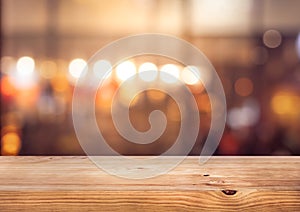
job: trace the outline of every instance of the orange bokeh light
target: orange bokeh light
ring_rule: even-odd
[[[245,96],[249,96],[253,91],[253,83],[249,78],[243,77],[241,78],[240,78],[236,81],[234,85],[235,91],[238,95],[245,97]]]
[[[21,140],[18,134],[14,132],[10,132],[4,135],[3,136],[1,140],[1,155],[16,155],[19,153],[21,146]]]
[[[16,94],[16,90],[14,86],[12,84],[9,79],[9,77],[5,76],[3,78],[2,76],[1,83],[1,91],[2,95],[7,97],[14,96]]]

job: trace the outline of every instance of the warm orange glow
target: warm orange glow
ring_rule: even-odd
[[[167,116],[169,120],[178,122],[182,119],[181,118],[180,112],[178,106],[175,101],[171,101],[168,106],[167,115]]]
[[[17,105],[21,108],[25,108],[29,109],[35,106],[37,100],[39,95],[39,87],[35,86],[27,89],[20,90],[17,92],[16,99],[15,98]]]
[[[300,97],[293,93],[289,92],[278,92],[278,93],[274,95],[271,101],[271,106],[274,112],[279,115],[284,115],[299,116],[300,114],[300,109],[299,111],[300,105]]]
[[[12,85],[8,77],[7,76],[3,76],[5,77],[2,77],[1,82],[1,91],[4,96],[11,96],[15,95],[16,91],[15,87]]]
[[[67,90],[69,86],[68,81],[66,77],[63,73],[59,73],[51,80],[51,84],[53,88],[56,92],[63,92]]]
[[[45,78],[48,79],[50,79],[54,77],[57,71],[57,65],[54,61],[46,60],[47,61],[42,62],[40,71],[40,75]]]
[[[150,101],[155,102],[160,102],[165,99],[166,95],[165,93],[158,90],[148,90],[147,93],[147,95]]]
[[[16,155],[18,154],[21,147],[21,142],[20,138],[18,134],[13,132],[11,132],[4,135],[1,140],[1,155]]]
[[[196,100],[199,110],[199,111],[209,113],[211,112],[211,106],[210,102],[209,97],[207,94],[204,94],[196,96]]]
[[[112,102],[114,95],[114,94],[116,91],[116,86],[113,85],[113,84],[109,84],[98,90],[96,98],[96,105],[98,108],[105,109],[110,109],[111,107]]]
[[[240,78],[236,81],[234,85],[235,91],[238,95],[245,97],[245,96],[249,96],[253,91],[253,83],[249,78],[245,78],[243,77],[241,78]]]
[[[190,85],[188,85],[188,86],[192,93],[197,94],[199,94],[205,90],[205,89],[204,85],[200,82],[196,83],[198,84]]]

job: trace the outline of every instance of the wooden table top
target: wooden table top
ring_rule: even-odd
[[[110,175],[100,169],[86,157],[80,156],[26,156],[8,157],[3,155],[0,159],[0,211],[13,211],[22,209],[28,211],[109,211],[113,210],[120,211],[196,211],[200,209],[216,211],[226,211],[235,209],[246,211],[260,210],[266,211],[283,210],[300,211],[300,157],[293,156],[285,157],[239,157],[219,156],[213,157],[206,163],[202,165],[198,163],[198,157],[187,157],[178,167],[163,175],[148,179],[138,180],[126,179]],[[115,165],[110,157],[101,157],[114,167]],[[138,169],[130,171],[143,171],[143,166]],[[166,157],[167,164],[171,157]],[[154,168],[160,164],[153,164]],[[124,171],[129,171],[125,166]]]

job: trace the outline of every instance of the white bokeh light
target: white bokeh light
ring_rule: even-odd
[[[117,78],[121,81],[124,81],[129,78],[135,75],[136,73],[136,67],[134,63],[130,61],[125,61],[121,63],[116,67],[116,74]]]
[[[16,64],[17,69],[17,73],[21,76],[27,76],[31,75],[34,71],[35,67],[35,63],[33,59],[31,57],[25,56],[20,58],[19,59],[17,62],[17,66]]]
[[[139,77],[144,81],[149,82],[154,81],[157,77],[158,73],[158,69],[156,65],[150,62],[145,62],[147,63],[143,63],[139,68]]]
[[[200,73],[197,67],[193,66],[188,66],[184,68],[181,73],[181,78],[184,82],[185,83],[189,85],[193,85],[198,83],[200,79]]]
[[[35,64],[34,59],[30,57],[25,56],[20,58],[19,58],[16,65],[9,73],[9,79],[12,83],[17,89],[28,89],[36,85],[37,81],[37,77],[35,71]]]
[[[177,66],[173,64],[165,64],[167,65],[163,65],[160,70],[161,71],[160,75],[160,79],[164,82],[169,84],[174,83],[176,83],[178,81],[180,73],[178,66]]]
[[[235,107],[229,110],[228,113],[227,124],[233,129],[240,129],[244,127],[247,127],[255,125],[259,120],[260,116],[260,110],[259,105],[257,101],[253,99],[247,99],[242,106],[243,107]]]
[[[78,79],[81,75],[84,70],[84,69],[87,65],[86,61],[80,58],[75,58],[77,59],[72,60],[69,65],[69,72],[72,77],[76,79]]]
[[[276,48],[281,45],[282,40],[282,36],[280,32],[276,30],[270,29],[272,30],[267,30],[263,35],[263,41],[265,45],[266,46],[270,48]]]

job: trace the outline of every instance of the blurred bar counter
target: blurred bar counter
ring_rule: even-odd
[[[205,165],[200,165],[197,157],[188,157],[178,166],[168,173],[154,178],[139,180],[130,180],[109,175],[102,170],[97,168],[87,157],[79,156],[36,157],[30,156],[14,156],[10,157],[0,157],[0,211],[14,211],[18,210],[29,211],[140,211],[197,211],[201,210],[218,211],[238,210],[245,211],[300,211],[300,157],[295,156],[283,157],[258,157],[218,156],[212,157]],[[111,157],[101,157],[114,167],[115,165]],[[129,171],[143,172],[144,166],[136,170],[123,169]],[[166,156],[166,164],[172,158]],[[158,165],[153,163],[153,167]]]

